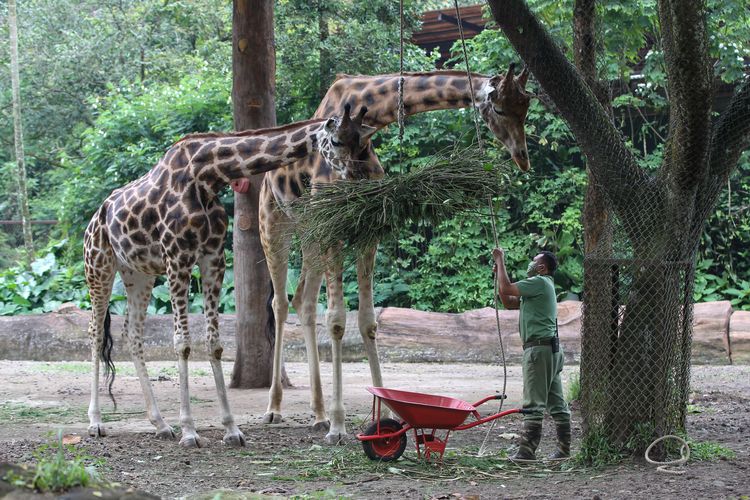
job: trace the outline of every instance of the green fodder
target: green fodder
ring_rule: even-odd
[[[450,152],[434,156],[422,167],[407,173],[378,180],[366,180],[342,181],[329,184],[314,184],[312,190],[289,205],[303,246],[319,245],[323,252],[344,243],[347,255],[358,255],[375,245],[379,241],[393,236],[402,228],[420,221],[435,223],[453,216],[458,211],[487,211],[489,199],[504,192],[508,185],[511,168],[508,163],[496,165],[487,161],[487,157],[474,149],[456,149]]]

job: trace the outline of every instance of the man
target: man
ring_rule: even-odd
[[[503,248],[494,248],[493,253],[499,296],[506,309],[520,309],[519,322],[520,333],[523,344],[523,408],[531,412],[524,414],[524,430],[519,450],[511,459],[520,461],[536,459],[535,453],[541,437],[544,412],[546,408],[556,423],[558,445],[556,452],[550,455],[550,459],[569,459],[571,438],[570,413],[565,401],[560,374],[562,370],[564,357],[559,347],[559,339],[557,333],[557,309],[553,275],[557,267],[557,259],[553,253],[544,250],[535,256],[527,269],[527,278],[514,283],[510,282],[505,265]]]

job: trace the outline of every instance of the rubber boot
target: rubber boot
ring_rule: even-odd
[[[524,430],[518,450],[515,455],[511,457],[511,460],[516,461],[535,461],[536,459],[535,453],[541,439],[542,427],[542,421],[528,421],[524,421]]]
[[[557,443],[557,450],[547,457],[550,460],[562,460],[570,458],[571,430],[570,422],[556,423]]]

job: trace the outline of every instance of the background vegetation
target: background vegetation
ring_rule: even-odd
[[[32,216],[37,219],[59,219],[60,225],[35,229],[39,257],[30,267],[21,261],[21,229],[0,228],[0,314],[49,311],[68,301],[88,306],[81,261],[82,232],[92,213],[111,190],[147,172],[173,141],[188,132],[231,129],[231,4],[217,0],[156,1],[30,0],[18,5],[23,109]],[[336,73],[374,74],[399,71],[398,2],[373,0],[367,2],[276,0],[277,112],[279,124],[310,117]],[[560,298],[580,297],[583,264],[581,214],[586,177],[582,159],[565,125],[542,95],[532,103],[527,122],[532,174],[515,173],[512,191],[495,200],[498,229],[512,269],[525,270],[527,260],[541,248],[557,252],[561,265],[556,279]],[[456,312],[492,303],[489,256],[493,242],[487,213],[458,215],[435,226],[420,225],[405,229],[397,240],[381,244],[375,281],[376,304]],[[645,166],[660,164],[662,151],[654,146],[667,132],[664,71],[653,0],[600,4],[601,74],[612,82],[616,122]],[[750,309],[750,251],[744,243],[750,239],[750,156],[746,152],[703,234],[695,290],[695,300],[731,300],[736,308]],[[428,113],[409,118],[402,148],[394,126],[376,136],[377,153],[391,176],[416,167],[423,157],[457,143],[468,145],[474,140],[470,113],[466,110]],[[728,91],[743,77],[750,54],[750,14],[743,0],[710,0],[708,14],[712,30],[712,56],[719,60],[716,86]],[[0,219],[17,219],[13,162],[10,79],[0,77]],[[502,71],[516,58],[500,31],[487,30],[468,42],[472,70],[486,73]],[[559,0],[528,1],[564,47],[573,47],[569,3]],[[431,70],[437,57],[407,42],[404,59],[407,70]],[[417,27],[420,11],[451,5],[452,1],[405,1],[407,32]],[[5,4],[0,5],[0,74],[10,74]],[[233,311],[232,248],[226,248],[230,265],[222,294],[222,310]],[[167,312],[170,306],[165,285],[155,288],[151,312]],[[355,271],[350,267],[345,278],[348,306],[357,308]],[[115,312],[124,309],[123,287],[118,282],[113,299]],[[296,286],[298,257],[290,270],[290,291]],[[508,156],[498,145],[488,151],[489,158]],[[200,310],[201,297],[196,285],[192,310]],[[231,211],[231,191],[227,190],[224,204]],[[458,57],[448,64],[464,68]]]

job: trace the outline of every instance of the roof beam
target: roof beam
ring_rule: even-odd
[[[455,17],[441,12],[438,14],[437,19],[438,22],[444,22],[452,24],[458,26],[459,22],[457,18]],[[461,23],[464,30],[470,30],[480,32],[484,30],[484,27],[473,23],[462,20]]]

